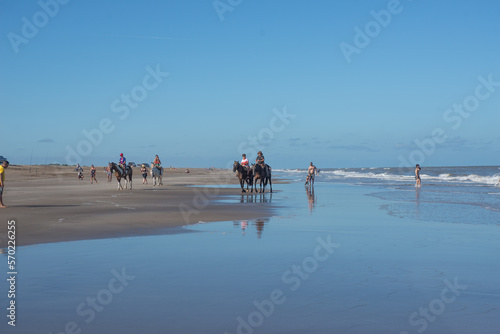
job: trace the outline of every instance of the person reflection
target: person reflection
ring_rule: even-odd
[[[246,230],[248,226],[248,221],[241,221],[242,236],[243,235],[247,234],[246,233]]]
[[[416,188],[415,199],[416,220],[417,219],[419,219],[420,213],[420,188]]]
[[[261,238],[265,223],[266,223],[270,220],[268,219],[260,218],[262,219],[257,219],[255,222],[256,227],[257,231],[257,237],[260,238]]]
[[[309,187],[306,187],[306,192],[308,199],[308,204],[310,212],[311,214],[315,206],[316,201],[316,197],[314,191],[314,185],[313,185]]]

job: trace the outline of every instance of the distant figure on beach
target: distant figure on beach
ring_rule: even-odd
[[[92,163],[90,170],[91,184],[92,184],[94,180],[96,184],[98,183],[96,177],[96,169]]]
[[[146,166],[144,165],[146,164],[142,164],[141,168],[141,172],[143,179],[143,184],[148,184],[147,175],[148,175],[148,171]]]
[[[185,173],[190,173],[190,170],[189,169],[185,169]]]
[[[6,170],[9,166],[9,162],[6,160],[4,160],[0,166],[0,208],[7,208],[7,207],[3,202],[3,194],[5,183],[5,168]]]
[[[421,183],[420,172],[421,169],[419,165],[420,164],[416,164],[415,172],[415,176],[416,182],[415,187],[421,187]]]
[[[106,168],[105,166],[105,171],[107,175],[107,181],[110,182],[111,182],[112,178],[112,174],[110,169],[108,165]]]
[[[314,183],[314,178],[316,173],[317,175],[317,169],[315,165],[311,162],[309,167],[308,168],[308,176],[307,174],[305,185],[309,185],[307,184],[313,185]]]
[[[75,171],[80,172],[78,171],[83,171],[83,169],[80,165],[79,163],[78,163],[75,169]]]
[[[78,173],[77,176],[79,180],[83,180],[84,178],[83,169],[81,168]]]

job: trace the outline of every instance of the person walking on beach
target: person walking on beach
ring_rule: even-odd
[[[7,169],[9,165],[9,162],[6,160],[4,160],[0,166],[0,208],[7,208],[7,207],[3,202],[3,192],[5,184],[5,169]]]
[[[308,174],[306,180],[305,185],[308,185],[308,183],[312,185],[314,182],[314,177],[317,172],[317,169],[315,165],[311,162],[309,167],[308,168]]]
[[[94,180],[96,184],[98,183],[96,177],[96,169],[92,163],[90,170],[91,183],[92,185]]]
[[[420,168],[419,164],[416,164],[415,173],[416,182],[415,187],[421,187],[421,183],[420,172],[421,168]]]
[[[148,172],[147,168],[146,168],[145,164],[142,164],[141,172],[143,179],[143,184],[148,184],[147,178]]]
[[[111,171],[108,165],[107,167],[106,165],[105,170],[105,171],[107,175],[107,181],[110,182],[112,181],[112,176]]]

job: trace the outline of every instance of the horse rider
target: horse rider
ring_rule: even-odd
[[[256,163],[261,165],[264,169],[265,167],[265,159],[261,150],[260,152],[259,150],[258,155],[255,161]]]
[[[161,168],[161,162],[158,155],[155,155],[155,157],[153,163],[153,167]]]
[[[265,163],[265,159],[261,150],[257,153],[258,155],[255,161],[256,161],[256,163],[260,165],[264,173],[264,175],[268,175],[270,171],[268,169],[266,164]]]
[[[162,173],[161,162],[158,155],[155,155],[155,156],[154,160],[152,164],[153,164],[152,168],[158,168],[160,172],[160,176]]]
[[[126,173],[127,175],[126,163],[126,159],[123,154],[124,153],[120,153],[120,158],[119,163],[122,167],[125,175]]]
[[[250,169],[249,163],[249,160],[247,159],[246,154],[242,154],[241,166],[245,168],[248,173]]]

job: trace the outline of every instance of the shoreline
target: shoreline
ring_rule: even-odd
[[[232,188],[227,186],[238,184],[234,173],[229,170],[213,170],[198,168],[190,168],[190,174],[184,173],[184,170],[164,170],[163,186],[154,187],[148,174],[148,184],[142,184],[142,177],[138,168],[134,168],[133,190],[117,190],[117,183],[115,177],[109,183],[102,167],[96,167],[98,184],[90,184],[89,171],[85,168],[83,181],[78,180],[73,166],[39,166],[37,173],[29,173],[29,166],[10,166],[6,173],[6,184],[4,194],[4,202],[9,207],[1,210],[5,228],[0,233],[0,248],[7,247],[7,221],[16,220],[16,246],[22,246],[57,242],[177,233],[182,232],[181,228],[201,222],[209,222],[258,219],[272,216],[274,212],[272,203],[249,203],[243,199],[253,193],[242,194],[239,188]],[[234,196],[235,203],[223,203],[220,199]],[[205,185],[215,185],[218,187],[202,187]]]

